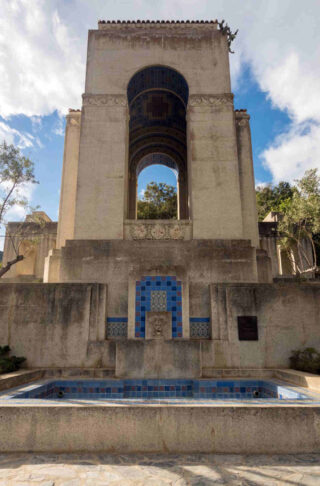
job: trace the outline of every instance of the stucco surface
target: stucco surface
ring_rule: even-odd
[[[210,453],[303,453],[320,452],[320,407],[276,406],[239,406],[161,406],[106,406],[62,405],[57,406],[0,406],[0,413],[3,419],[1,423],[0,452],[36,451],[47,452],[63,452],[100,451],[124,453],[146,452],[163,453]]]

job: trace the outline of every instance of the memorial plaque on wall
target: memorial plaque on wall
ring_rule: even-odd
[[[238,332],[239,340],[244,341],[253,341],[258,340],[258,335],[257,316],[238,316]]]

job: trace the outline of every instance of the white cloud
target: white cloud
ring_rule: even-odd
[[[86,28],[81,39],[78,35],[75,27],[67,24],[67,18],[62,19],[58,9],[59,1],[45,2],[38,0],[3,0],[1,4],[0,31],[0,75],[1,81],[0,104],[0,116],[5,117],[17,114],[24,114],[28,116],[51,114],[54,110],[65,112],[69,106],[79,107],[81,100],[80,96],[83,89]],[[69,15],[77,16],[74,7],[73,2],[69,2]]]
[[[5,141],[9,144],[13,144],[17,145],[20,149],[24,149],[33,146],[35,142],[41,145],[41,142],[29,133],[25,132],[21,132],[11,127],[6,123],[0,121],[0,143]]]
[[[266,167],[270,170],[273,175],[274,181],[276,183],[282,180],[286,180],[291,182],[295,179],[300,178],[307,169],[316,168],[320,169],[320,125],[314,124],[307,126],[302,124],[298,125],[293,125],[289,132],[282,134],[277,138],[272,146],[263,152],[262,158]]]
[[[267,187],[269,183],[267,182],[256,181],[255,184],[255,189],[257,190],[259,188],[263,188]]]

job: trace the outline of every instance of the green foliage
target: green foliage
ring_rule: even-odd
[[[259,221],[262,221],[269,212],[273,211],[281,213],[278,224],[278,231],[281,236],[280,243],[281,248],[285,251],[291,264],[293,273],[300,275],[308,272],[317,270],[317,260],[320,255],[320,177],[316,169],[312,169],[305,172],[304,176],[299,180],[295,180],[295,185],[291,185],[287,182],[281,182],[275,186],[257,187],[256,194]],[[306,248],[305,243],[307,239],[312,247],[312,259]]]
[[[25,197],[21,196],[20,191],[23,186],[27,183],[37,183],[34,174],[34,164],[30,159],[22,155],[19,149],[13,145],[9,145],[4,141],[0,146],[0,225],[3,224],[5,214],[13,205],[27,206],[27,201]]]
[[[3,373],[7,373],[19,370],[21,365],[27,359],[23,357],[9,356],[10,351],[10,347],[7,345],[4,346],[0,347],[0,374]]]
[[[259,221],[263,221],[267,214],[272,211],[279,212],[285,212],[287,208],[290,204],[292,200],[295,190],[294,186],[293,188],[288,182],[281,181],[277,186],[273,186],[269,183],[266,187],[258,186],[256,190],[256,196],[258,212],[258,217]]]
[[[177,219],[177,196],[175,187],[164,183],[151,182],[147,187],[142,200],[138,200],[137,209],[137,215],[138,219]]]
[[[304,176],[299,180],[295,180],[296,184],[292,199],[283,212],[283,216],[278,227],[279,231],[282,236],[281,241],[282,248],[286,250],[290,259],[290,252],[295,251],[297,257],[295,262],[296,266],[296,273],[301,274],[311,270],[316,270],[317,266],[317,248],[319,240],[318,236],[320,232],[320,177],[316,169],[312,169],[305,172]],[[306,239],[309,241],[313,250],[313,257],[311,262],[303,243]]]
[[[291,369],[292,368],[296,370],[308,372],[313,373],[320,374],[320,353],[313,348],[306,348],[303,350],[294,350],[290,358],[289,357]]]

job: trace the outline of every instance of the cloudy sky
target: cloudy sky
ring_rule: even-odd
[[[35,163],[39,185],[25,189],[33,206],[39,205],[53,220],[57,220],[63,149],[64,117],[69,107],[80,108],[84,85],[87,30],[96,28],[98,19],[124,20],[129,19],[225,19],[233,30],[240,29],[234,45],[235,54],[230,56],[235,108],[248,108],[251,118],[256,183],[292,180],[302,175],[307,168],[320,167],[320,26],[320,0],[184,0],[0,0],[0,139],[18,145]],[[149,168],[140,182],[139,193],[150,179],[174,181],[174,176],[167,178],[166,170],[156,174]],[[14,209],[9,219],[18,219],[22,214]]]

